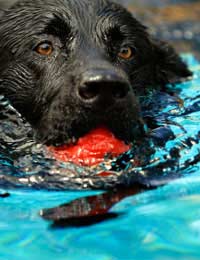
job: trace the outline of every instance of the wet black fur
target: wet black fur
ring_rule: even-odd
[[[137,101],[139,96],[146,95],[148,87],[163,88],[167,83],[191,75],[186,66],[172,48],[166,43],[155,40],[148,33],[143,25],[134,18],[129,12],[119,5],[110,2],[106,0],[22,0],[3,13],[0,22],[0,94],[5,95],[18,110],[32,125],[39,140],[48,143],[64,143],[74,136],[77,138],[98,125],[107,125],[117,136],[129,141],[134,139],[136,135],[141,133],[140,106]],[[77,96],[77,90],[81,83],[84,73],[94,69],[107,71],[108,73],[113,72],[118,75],[131,86],[129,94],[126,98],[117,104],[107,105],[102,102],[96,106],[82,102]],[[51,41],[55,49],[49,57],[37,54],[35,48],[39,42]],[[134,54],[131,60],[123,60],[116,56],[123,46],[130,46]]]

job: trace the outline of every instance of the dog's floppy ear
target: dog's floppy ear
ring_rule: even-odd
[[[181,58],[176,52],[172,46],[165,42],[156,40],[152,40],[153,47],[155,56],[155,60],[156,64],[155,64],[157,72],[158,77],[157,80],[159,84],[174,83],[175,83],[181,80],[181,78],[185,78],[192,75],[192,73],[188,68],[187,66]]]

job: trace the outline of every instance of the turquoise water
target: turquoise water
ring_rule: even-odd
[[[125,213],[116,219],[88,227],[61,229],[50,229],[49,224],[40,219],[37,212],[43,207],[55,206],[60,203],[66,202],[79,196],[88,195],[90,193],[66,192],[38,192],[12,191],[12,196],[1,201],[1,217],[0,226],[1,230],[0,259],[5,260],[24,259],[84,259],[84,257],[91,260],[98,259],[173,259],[199,259],[200,214],[199,206],[200,200],[199,190],[200,178],[197,174],[190,177],[176,181],[164,187],[125,199],[113,207],[112,211]]]
[[[182,170],[185,177],[177,179],[164,186],[125,198],[113,206],[109,211],[119,214],[116,218],[88,226],[60,228],[53,228],[50,222],[43,220],[39,214],[41,209],[55,207],[61,204],[69,202],[77,198],[93,195],[101,192],[55,191],[15,189],[1,190],[1,193],[10,192],[10,197],[0,198],[1,213],[0,218],[0,260],[31,260],[35,259],[42,260],[50,259],[77,260],[112,260],[157,259],[161,260],[176,259],[200,259],[200,253],[199,249],[200,243],[200,164],[197,160]],[[194,78],[175,87],[181,90],[180,96],[185,102],[186,107],[193,105],[194,109],[190,111],[184,110],[181,116],[174,110],[173,121],[185,127],[185,133],[176,126],[171,126],[176,134],[176,140],[168,141],[165,148],[157,149],[157,156],[162,158],[162,153],[166,152],[174,145],[183,145],[186,149],[182,149],[179,165],[183,165],[189,160],[199,155],[199,144],[193,143],[190,147],[180,140],[196,136],[200,129],[200,114],[198,105],[200,90],[200,63],[191,55],[183,55],[194,73]]]

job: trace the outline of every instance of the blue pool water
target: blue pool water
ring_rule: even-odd
[[[10,196],[6,198],[0,198],[0,260],[48,260],[52,259],[67,260],[118,260],[151,259],[165,260],[176,259],[200,259],[200,253],[199,249],[200,243],[200,162],[196,160],[182,171],[184,177],[176,179],[163,186],[156,189],[143,192],[136,195],[127,197],[114,205],[109,211],[118,214],[116,218],[88,226],[59,228],[52,227],[50,222],[44,220],[39,214],[41,209],[55,207],[61,204],[69,202],[77,198],[93,195],[102,192],[76,191],[37,191],[33,189],[2,189],[1,194],[9,192]],[[183,133],[178,126],[172,126],[177,138],[166,143],[166,147],[157,150],[157,156],[161,157],[172,145],[180,145],[187,146],[181,139],[196,136],[200,129],[199,95],[200,91],[200,63],[191,55],[183,55],[190,67],[195,72],[192,80],[180,84],[175,87],[181,90],[180,96],[185,102],[185,106],[190,108],[192,103],[194,110],[186,111],[180,116],[174,111],[173,121],[183,126],[186,131]],[[200,145],[193,143],[193,145],[182,150],[179,165],[183,165],[199,154]]]

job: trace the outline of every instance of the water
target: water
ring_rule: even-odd
[[[0,175],[0,205],[1,209],[0,226],[0,260],[57,259],[81,260],[85,258],[93,260],[110,260],[157,259],[161,260],[182,259],[199,259],[200,233],[200,176],[199,172],[200,162],[199,154],[200,108],[199,98],[200,72],[200,64],[198,59],[199,29],[198,20],[194,20],[188,24],[187,20],[177,22],[172,15],[170,21],[160,21],[159,27],[150,11],[143,13],[145,4],[150,5],[157,10],[158,15],[169,2],[173,5],[184,1],[150,1],[136,1],[139,14],[151,27],[152,32],[156,35],[175,42],[181,52],[188,52],[182,55],[194,73],[193,78],[176,86],[174,90],[185,103],[182,107],[179,101],[163,93],[152,93],[153,99],[156,104],[153,112],[149,114],[144,112],[144,116],[156,116],[156,126],[149,136],[151,147],[149,151],[150,158],[140,158],[140,167],[127,163],[122,174],[111,176],[106,179],[99,178],[86,170],[67,165],[61,165],[53,160],[43,149],[32,141],[30,128],[14,111],[10,113],[11,109],[8,104],[1,99],[0,109],[4,111],[0,118],[1,142]],[[113,186],[115,182],[127,185],[136,182],[143,185],[136,188],[124,188],[113,193],[111,192],[104,196],[101,191],[66,191],[66,188],[78,189],[92,186],[98,188],[107,186]],[[64,228],[52,221],[44,220],[48,218],[55,220],[54,211],[62,218],[66,213],[66,209],[70,209],[65,219]],[[101,213],[103,217],[99,222],[95,213],[91,213],[93,206],[97,213]],[[123,166],[120,159],[114,164],[115,169]],[[92,215],[87,223],[80,217]],[[132,11],[132,1],[124,1]],[[191,33],[189,38],[185,37],[188,27]],[[54,209],[59,205],[69,203],[67,206]],[[85,178],[84,186],[80,181],[79,177]],[[74,215],[75,222],[69,216],[69,212]],[[71,174],[70,180],[66,180],[67,173]],[[190,1],[191,6],[199,1]],[[74,176],[73,171],[79,171],[78,175]],[[70,202],[87,196],[89,199],[82,199]],[[55,208],[51,211],[43,210],[48,208]],[[59,168],[59,174],[54,172]],[[30,157],[30,152],[35,155]]]

